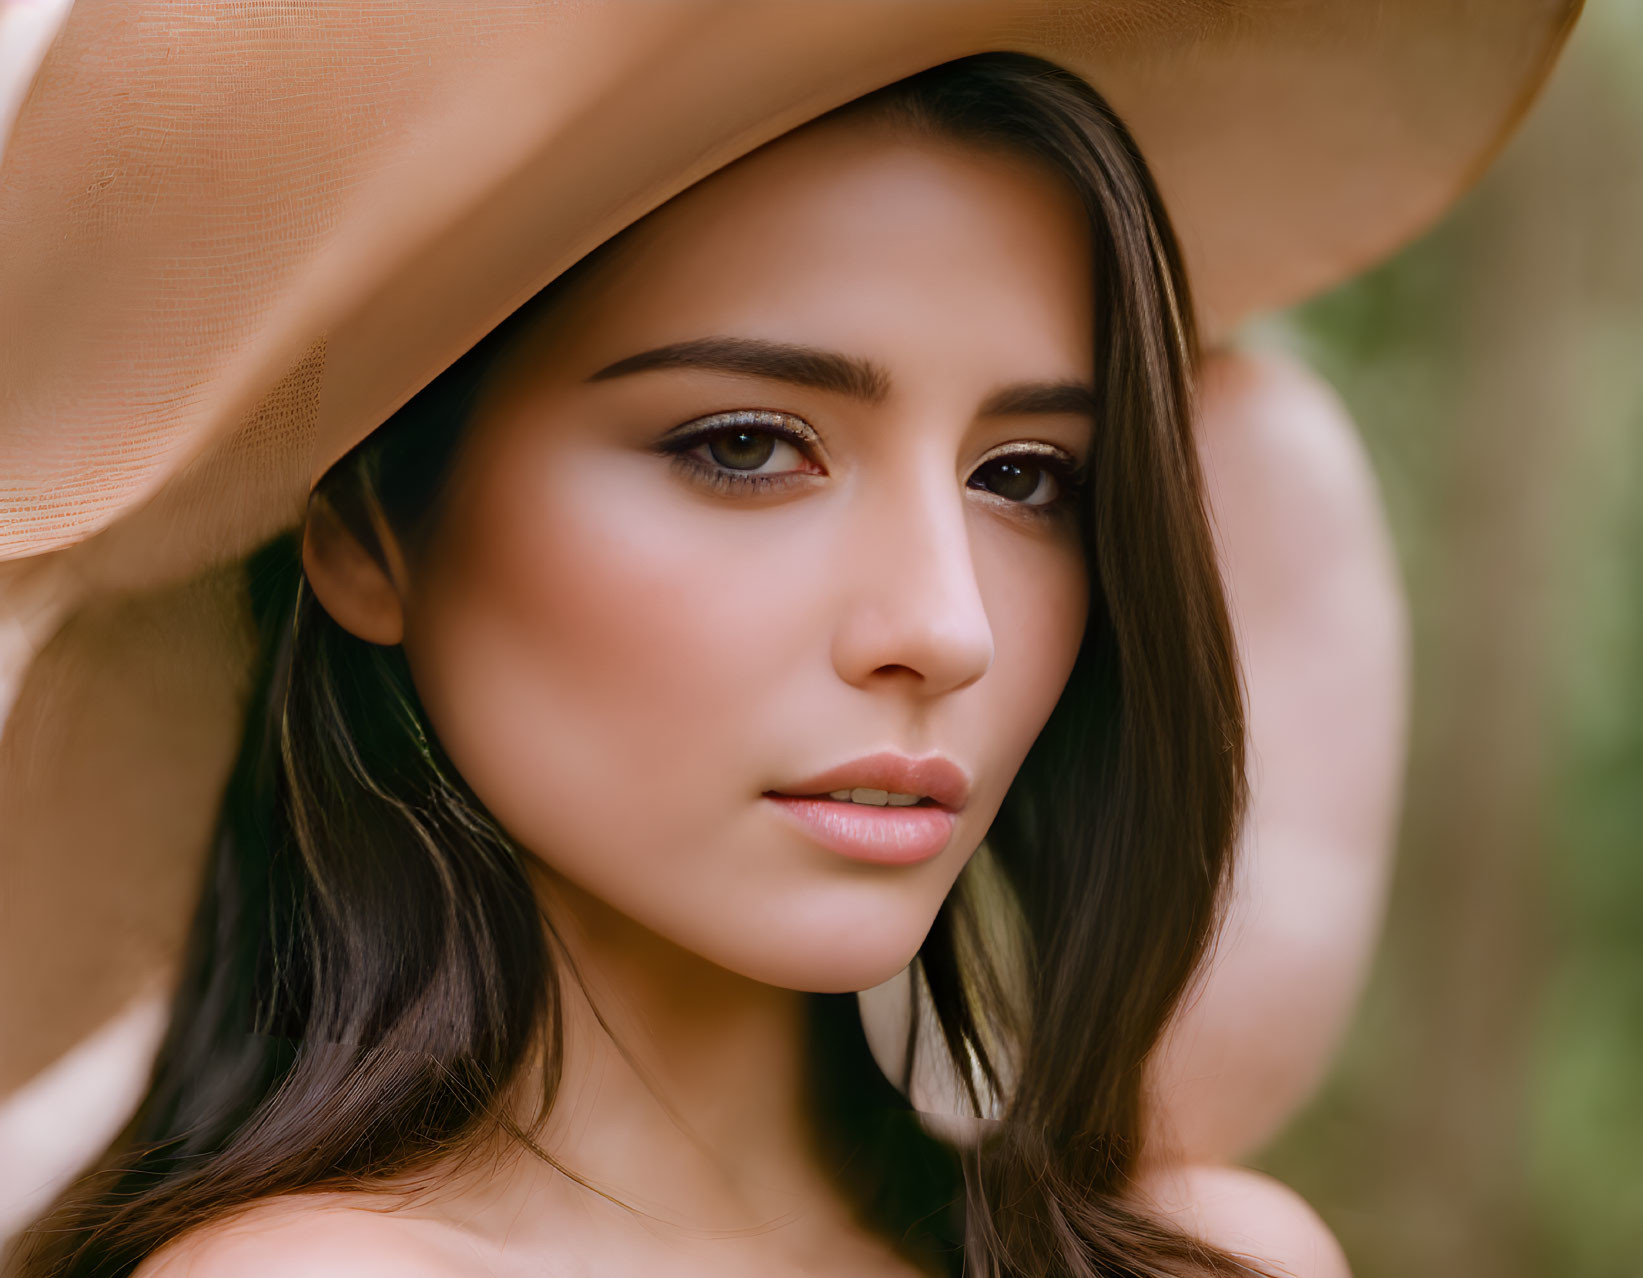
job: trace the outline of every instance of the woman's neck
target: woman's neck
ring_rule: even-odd
[[[630,1191],[677,1218],[703,1223],[729,1212],[745,1224],[794,1196],[814,1198],[822,1179],[807,1112],[805,994],[743,978],[673,944],[563,881],[554,883],[547,909],[571,962],[560,964],[564,1034],[563,1069],[553,1109],[538,1139],[555,1158],[601,1187]]]
[[[673,1272],[779,1272],[811,1267],[821,1255],[839,1257],[839,1273],[910,1273],[889,1247],[858,1226],[819,1154],[807,1102],[807,995],[748,980],[671,944],[569,885],[556,881],[544,902],[570,964],[557,952],[563,1033],[560,1076],[546,1122],[533,1126],[545,1080],[539,1067],[528,1072],[517,1089],[515,1114],[558,1168],[508,1142],[495,1159],[475,1160],[436,1185],[438,1216],[483,1239],[505,1239],[510,1254],[572,1250],[634,1264],[662,1263]]]

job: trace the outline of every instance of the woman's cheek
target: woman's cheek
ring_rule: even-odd
[[[756,724],[796,655],[791,627],[816,625],[771,593],[769,578],[784,558],[777,538],[751,534],[761,514],[713,509],[654,457],[576,458],[561,454],[551,468],[512,464],[469,495],[460,517],[469,533],[435,574],[413,637],[418,683],[442,741],[483,801],[526,845],[561,846],[579,837],[601,847],[617,839],[654,841],[656,821],[672,821],[681,833],[709,821],[711,805],[736,797],[751,805],[761,788],[750,744],[768,734]]]

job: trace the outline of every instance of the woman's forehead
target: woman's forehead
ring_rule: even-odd
[[[800,273],[822,256],[830,263],[889,259],[914,264],[944,244],[960,244],[974,252],[986,249],[1027,261],[1039,247],[1064,266],[1068,248],[1082,245],[1089,231],[1080,203],[1068,184],[1039,162],[927,133],[915,134],[869,116],[821,120],[781,137],[688,188],[633,227],[616,259],[634,273],[670,272],[698,279],[739,260],[757,260],[768,268]]]

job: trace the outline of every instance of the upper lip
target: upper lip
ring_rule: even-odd
[[[967,775],[957,764],[938,753],[917,758],[891,751],[883,751],[858,758],[774,791],[787,796],[814,796],[845,789],[866,788],[927,797],[953,812],[962,809],[967,799],[970,785]]]

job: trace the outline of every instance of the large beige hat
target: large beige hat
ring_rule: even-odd
[[[174,948],[233,743],[249,648],[232,588],[211,572],[298,518],[311,480],[502,318],[589,249],[704,175],[830,107],[938,62],[990,49],[1034,53],[1084,75],[1124,116],[1155,171],[1183,244],[1206,331],[1220,333],[1250,312],[1295,301],[1371,264],[1434,220],[1483,169],[1544,78],[1579,7],[1578,0],[1042,0],[452,0],[448,3],[77,0],[22,100],[0,161],[0,704],[17,691],[0,766],[0,1095],[112,1011]]]

